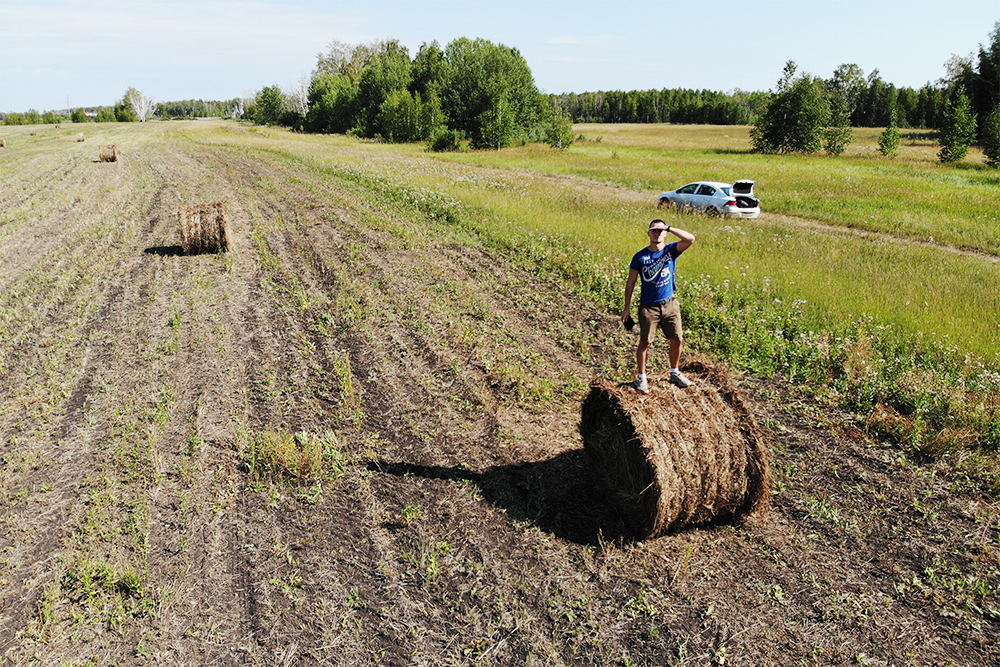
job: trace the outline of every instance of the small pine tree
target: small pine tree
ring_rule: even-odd
[[[957,162],[965,157],[976,136],[976,119],[972,113],[970,100],[960,88],[953,98],[946,102],[939,142],[941,146],[938,156],[940,161],[946,163]]]
[[[991,114],[989,114],[984,122],[983,129],[982,145],[984,154],[986,158],[986,164],[990,167],[996,169],[1000,169],[1000,105],[998,105]]]
[[[881,134],[878,141],[878,150],[880,154],[886,157],[894,157],[898,152],[900,144],[900,135],[896,123],[896,115],[894,111],[890,114],[890,121],[887,127]]]

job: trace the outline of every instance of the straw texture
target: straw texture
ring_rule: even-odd
[[[688,366],[684,372],[697,384],[684,390],[669,384],[666,378],[651,380],[649,395],[640,395],[629,385],[605,382],[594,384],[582,407],[580,430],[593,475],[639,538],[645,539],[687,527],[712,522],[733,522],[764,506],[769,492],[768,455],[760,430],[728,373],[720,366],[698,363]]]

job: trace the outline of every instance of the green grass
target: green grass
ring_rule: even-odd
[[[929,132],[919,132],[905,142],[898,157],[887,160],[876,153],[878,129],[858,128],[851,148],[843,157],[762,155],[748,153],[748,127],[658,126],[578,126],[584,136],[604,136],[600,143],[589,139],[562,153],[537,144],[501,152],[454,153],[442,158],[483,166],[519,169],[562,176],[573,176],[629,189],[647,191],[651,198],[661,190],[670,190],[692,180],[731,180],[752,177],[767,212],[798,216],[841,226],[881,232],[906,238],[936,242],[998,254],[1000,250],[1000,212],[994,202],[1000,173],[986,168],[978,151],[958,166],[942,166],[935,157],[937,147]]]

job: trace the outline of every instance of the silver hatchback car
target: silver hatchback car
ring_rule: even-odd
[[[674,208],[684,211],[702,212],[711,217],[722,216],[728,217],[757,218],[761,212],[760,200],[755,197],[753,189],[755,181],[749,180],[739,180],[732,184],[717,182],[694,182],[672,191],[661,192],[657,198],[658,208]]]

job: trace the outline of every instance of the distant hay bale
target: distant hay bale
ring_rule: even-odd
[[[200,204],[192,206],[182,205],[178,207],[178,216],[182,239],[182,246],[185,254],[191,255],[205,253],[227,252],[230,248],[232,233],[225,209],[225,201],[211,204]]]
[[[84,142],[85,140],[85,135],[82,133],[77,133],[76,137],[76,141],[79,142]]]
[[[651,380],[649,395],[639,395],[632,386],[606,382],[596,383],[583,403],[580,429],[592,473],[640,540],[650,538],[680,529],[712,522],[734,522],[765,506],[769,492],[768,456],[759,427],[727,373],[719,366],[695,363],[684,370],[697,383],[686,389],[675,388],[665,378]]]
[[[4,148],[6,147],[6,143],[5,139],[0,138],[0,148]]]

